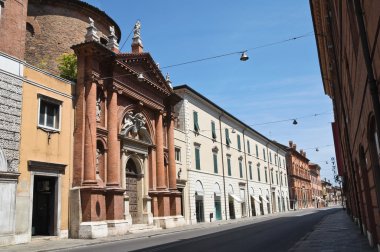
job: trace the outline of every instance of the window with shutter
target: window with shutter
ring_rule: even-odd
[[[215,140],[217,138],[216,134],[216,130],[215,123],[213,120],[211,123],[212,134],[212,138]]]
[[[213,153],[214,168],[214,173],[216,173],[217,175],[218,171],[217,156],[217,154],[215,153]]]
[[[243,171],[242,162],[240,159],[239,164],[239,170],[240,178],[243,178]]]
[[[231,176],[231,161],[230,157],[227,157],[227,164],[228,172],[228,176]]]
[[[200,130],[198,119],[198,113],[195,111],[193,111],[194,128],[195,133],[196,132],[199,132]]]
[[[197,146],[195,149],[195,159],[196,169],[199,170],[201,169],[200,162],[200,150]]]
[[[229,131],[227,127],[225,130],[226,144],[228,146],[230,146],[231,142],[230,138],[229,137]]]
[[[238,150],[241,151],[241,144],[240,139],[240,135],[237,135],[237,138]]]

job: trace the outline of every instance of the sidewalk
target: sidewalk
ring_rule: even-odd
[[[350,252],[373,252],[378,251],[374,248],[371,248],[365,236],[360,233],[360,229],[357,227],[344,210],[339,211],[339,212],[326,216],[315,228],[312,232],[306,235],[292,247],[289,251],[294,252],[305,252],[303,251],[312,252],[335,252],[339,251]]]

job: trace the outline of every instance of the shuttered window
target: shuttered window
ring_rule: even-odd
[[[241,151],[241,146],[240,135],[237,135],[237,138],[238,150]]]
[[[227,161],[228,175],[229,176],[231,176],[231,160],[228,156]]]
[[[225,130],[226,143],[228,147],[229,145],[230,147],[231,141],[229,137],[229,131],[227,127]]]
[[[211,123],[212,134],[212,138],[215,140],[217,138],[216,134],[216,130],[215,123],[213,120]]]
[[[252,166],[253,165],[249,164],[249,172],[250,180],[252,180]]]
[[[218,167],[217,158],[217,154],[215,153],[213,153],[213,157],[214,167],[214,173],[216,173],[217,175],[218,171]]]
[[[200,162],[200,150],[197,146],[195,149],[195,161],[196,169],[199,170],[201,169]]]
[[[195,133],[196,132],[199,132],[200,130],[198,119],[198,113],[195,111],[193,111],[194,128]]]
[[[240,178],[243,178],[243,171],[242,162],[240,159],[239,164],[239,170]]]

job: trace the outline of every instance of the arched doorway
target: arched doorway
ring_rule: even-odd
[[[264,215],[264,207],[263,198],[260,194],[259,198],[260,200],[260,214],[263,215]]]
[[[215,218],[216,220],[220,220],[222,219],[221,202],[221,192],[220,187],[218,183],[215,183],[214,186],[214,200],[215,214]]]
[[[230,219],[234,219],[236,218],[235,215],[234,198],[231,195],[235,194],[234,193],[232,185],[229,185],[228,193],[229,193],[228,199],[229,211],[229,215]]]
[[[200,222],[204,222],[204,204],[203,200],[204,192],[202,183],[200,181],[196,181],[195,196],[195,201],[196,215],[196,219],[198,223]]]
[[[259,201],[260,200],[256,197],[255,197],[254,193],[254,189],[251,187],[249,191],[250,196],[251,198],[250,202],[251,206],[252,216],[256,216],[257,215],[256,210],[256,205],[255,201]]]
[[[133,224],[138,223],[139,216],[138,211],[138,193],[137,189],[138,179],[138,173],[136,165],[136,164],[131,157],[127,162],[125,170],[126,172],[126,195],[129,196],[129,212],[132,218],[132,222]]]

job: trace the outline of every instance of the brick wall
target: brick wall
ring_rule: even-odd
[[[98,34],[104,42],[109,34],[109,26],[115,26],[116,35],[120,38],[120,32],[117,26],[105,13],[79,1],[65,1],[61,0],[57,1],[45,0],[30,0],[28,7],[26,46],[25,58],[28,63],[57,74],[57,58],[64,53],[69,53],[73,52],[70,46],[84,42],[86,30],[89,24],[89,17],[94,18],[95,25],[99,30]]]
[[[27,0],[8,0],[4,2],[3,8],[0,4],[0,51],[1,51],[17,58],[22,59],[24,58],[25,40],[25,23],[27,8]]]

